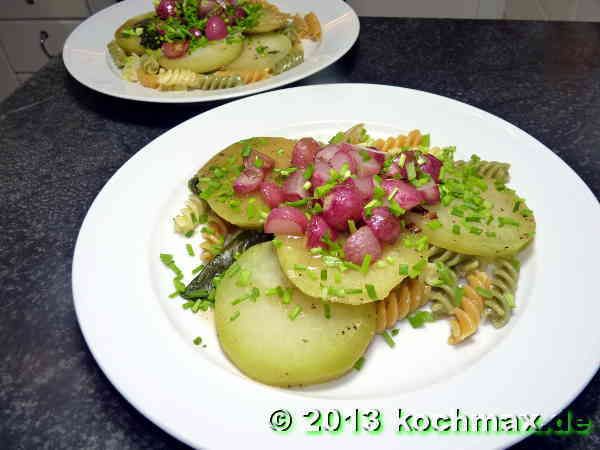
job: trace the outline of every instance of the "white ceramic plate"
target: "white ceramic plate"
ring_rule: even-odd
[[[82,226],[74,254],[73,287],[77,315],[89,348],[112,383],[139,411],[173,435],[196,448],[236,448],[251,442],[255,448],[333,448],[361,449],[370,444],[377,448],[464,449],[500,448],[521,439],[524,435],[397,435],[397,408],[417,414],[453,414],[457,408],[468,414],[540,414],[548,421],[578,394],[597,369],[600,358],[599,302],[595,301],[600,207],[593,195],[577,175],[553,153],[525,132],[490,114],[454,100],[422,92],[389,86],[341,84],[313,86],[276,91],[233,102],[195,117],[159,137],[135,155],[111,178],[93,203]],[[171,220],[187,197],[186,180],[216,152],[235,141],[257,135],[299,137],[310,135],[325,138],[358,122],[365,122],[372,136],[386,136],[416,128],[429,132],[435,145],[458,145],[458,156],[467,157],[474,151],[485,159],[511,162],[512,184],[535,212],[538,226],[534,247],[525,254],[514,319],[501,331],[485,325],[469,344],[457,347],[447,345],[448,323],[429,324],[421,330],[402,324],[393,350],[377,338],[369,350],[364,368],[332,383],[303,389],[285,390],[261,385],[240,374],[221,353],[209,314],[199,317],[181,309],[181,299],[169,299],[172,276],[159,260],[159,252],[172,253],[187,275],[199,261],[186,255],[185,242],[194,242],[173,234]],[[309,423],[301,414],[315,408],[351,413],[355,408],[380,410],[386,427],[379,435],[353,434],[349,424],[341,434],[308,435]],[[292,430],[286,436],[270,430],[269,415],[277,409],[286,409],[296,418]],[[192,345],[195,336],[203,337],[206,348]]]
[[[127,99],[163,103],[182,103],[212,101],[238,97],[260,92],[289,84],[309,76],[334,63],[350,49],[358,37],[360,26],[357,15],[347,4],[340,0],[272,0],[282,11],[292,13],[306,13],[313,11],[319,18],[323,31],[322,42],[316,43],[304,39],[305,60],[302,64],[270,79],[244,86],[216,91],[161,92],[122,79],[119,71],[112,62],[105,45],[113,39],[115,30],[128,18],[153,10],[151,0],[125,0],[101,11],[87,19],[76,28],[67,39],[63,51],[63,58],[66,68],[74,78],[91,89],[113,96]]]

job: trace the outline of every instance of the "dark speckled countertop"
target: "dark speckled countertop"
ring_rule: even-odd
[[[96,365],[79,331],[73,307],[70,274],[75,241],[85,213],[102,186],[128,158],[160,134],[184,120],[221,103],[171,106],[136,103],[112,98],[91,91],[70,78],[60,59],[53,60],[0,106],[0,370],[0,447],[4,449],[176,449],[185,447],[145,419],[119,395]],[[437,20],[363,19],[360,41],[341,61],[298,84],[357,82],[391,84],[429,91],[466,102],[491,112],[520,127],[553,150],[580,175],[598,197],[600,190],[600,24]],[[591,436],[554,438],[531,437],[512,448],[520,450],[537,449],[587,450],[600,448],[600,434],[596,430]],[[597,430],[600,425],[600,374],[596,376],[568,408],[577,416],[591,418]]]

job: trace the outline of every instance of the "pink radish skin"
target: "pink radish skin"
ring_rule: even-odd
[[[438,185],[431,181],[425,185],[418,188],[418,190],[421,194],[426,202],[429,204],[437,204],[440,200],[440,193]]]
[[[314,171],[311,180],[312,187],[316,188],[326,183],[331,178],[330,171],[331,167],[325,162],[320,160],[316,160],[314,167]]]
[[[344,250],[347,260],[359,265],[363,262],[364,258],[367,254],[371,256],[371,261],[374,262],[380,258],[382,253],[382,248],[377,238],[369,226],[364,226],[360,228],[348,238],[344,246]]]
[[[341,231],[347,230],[349,220],[357,221],[361,218],[363,205],[362,197],[357,190],[349,188],[346,186],[338,186],[331,191],[325,198],[323,202],[323,216],[329,225],[335,229]]]
[[[267,181],[263,181],[260,186],[261,195],[266,204],[271,208],[274,208],[280,205],[284,200],[284,196],[283,191],[280,186],[275,183]]]
[[[255,150],[252,150],[250,154],[244,159],[244,168],[258,168],[262,170],[266,173],[266,172],[271,170],[275,165],[275,161],[270,157],[262,153]],[[257,160],[262,160],[262,165],[259,167],[255,166]]]
[[[281,206],[271,210],[267,218],[264,227],[264,232],[283,235],[295,235],[299,236],[304,235],[308,222],[303,212],[296,208],[288,206]]]
[[[372,210],[370,216],[362,215],[365,222],[380,242],[391,244],[396,241],[401,232],[401,225],[399,219],[392,214],[388,208],[382,207],[377,207]]]
[[[304,170],[299,170],[288,176],[283,185],[283,193],[285,201],[296,201],[309,197],[309,192],[303,187],[306,182],[304,178]]]
[[[319,143],[315,139],[311,138],[301,138],[295,145],[293,150],[291,164],[295,167],[302,168],[306,168],[310,164],[314,163],[315,157],[320,148]]]
[[[382,181],[382,188],[386,191],[387,197],[396,189],[398,190],[393,199],[404,209],[409,210],[418,205],[424,201],[423,195],[411,184],[401,180],[391,179],[387,179]]]
[[[314,215],[311,219],[308,224],[306,231],[307,243],[307,248],[312,248],[319,247],[326,248],[326,244],[322,240],[323,236],[328,236],[334,242],[337,238],[337,232],[329,226],[323,217],[319,215]]]
[[[237,178],[234,183],[234,189],[236,193],[241,195],[248,194],[257,190],[260,186],[264,178],[264,172],[258,168],[252,167],[244,170]]]

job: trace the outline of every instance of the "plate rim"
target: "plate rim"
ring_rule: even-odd
[[[123,164],[111,177],[98,193],[86,214],[78,234],[73,257],[72,276],[73,300],[78,322],[87,346],[105,375],[122,396],[141,413],[155,424],[180,440],[194,447],[199,443],[188,440],[184,434],[162,423],[151,414],[144,409],[141,401],[131,398],[125,390],[121,389],[121,383],[116,381],[103,364],[93,345],[90,341],[83,321],[82,312],[78,306],[77,284],[79,279],[77,257],[81,250],[81,242],[90,213],[94,208],[107,187],[126,166],[143,157],[144,152],[158,140],[167,135],[176,134],[176,129],[181,128],[207,114],[218,114],[220,109],[235,108],[235,104],[243,102],[255,102],[264,97],[277,94],[277,92],[269,92],[259,96],[247,97],[223,105],[195,116],[162,134],[144,146]],[[287,92],[309,90],[350,88],[354,87],[369,88],[385,88],[402,90],[412,94],[431,96],[458,104],[462,107],[484,114],[532,140],[547,153],[564,168],[574,175],[579,187],[592,200],[596,199],[595,195],[591,189],[571,167],[554,152],[528,133],[500,117],[468,104],[448,97],[424,91],[387,85],[354,83],[338,83],[295,87],[282,90]],[[599,369],[591,370],[584,376],[578,373],[579,382],[575,385],[569,382],[569,398],[559,401],[553,409],[552,415],[544,418],[545,422],[549,421],[570,404],[585,388]],[[508,445],[512,445],[528,436],[518,435],[506,437],[501,443]],[[345,401],[327,400],[324,402],[339,404]],[[600,211],[600,204],[596,201],[596,211]],[[287,393],[277,390],[278,394],[286,395]]]
[[[343,48],[334,55],[331,61],[325,64],[319,64],[312,68],[286,79],[275,80],[271,79],[267,84],[256,86],[248,85],[250,89],[240,92],[230,92],[226,89],[218,95],[210,98],[192,97],[183,96],[179,97],[148,97],[125,93],[123,94],[117,93],[101,86],[97,86],[78,76],[78,69],[72,65],[70,58],[73,36],[83,27],[96,16],[109,10],[121,8],[125,2],[116,3],[89,16],[70,32],[62,48],[62,61],[69,74],[81,84],[94,91],[116,98],[133,101],[153,103],[180,104],[213,102],[248,96],[280,88],[307,78],[321,71],[334,64],[351,50],[359,38],[361,25],[359,17],[353,8],[343,0],[334,0],[348,9],[346,13],[350,13],[353,34],[346,42]]]

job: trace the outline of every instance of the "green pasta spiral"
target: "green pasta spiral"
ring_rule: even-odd
[[[442,285],[438,286],[432,287],[429,297],[431,304],[431,309],[432,313],[436,319],[450,315],[452,311],[455,307],[454,302],[455,290],[455,286]]]
[[[107,46],[109,53],[113,60],[113,61],[118,68],[122,68],[126,65],[127,55],[123,49],[119,46],[115,40],[112,40]]]
[[[272,70],[272,74],[280,74],[293,68],[301,64],[304,60],[304,52],[300,49],[293,48],[283,59],[276,63]]]
[[[474,160],[473,159],[467,163],[476,170],[477,174],[483,177],[490,178],[501,183],[507,183],[510,178],[509,172],[510,164],[496,161]],[[456,161],[457,166],[465,165],[465,161]]]
[[[239,75],[226,76],[210,75],[199,75],[195,85],[191,87],[195,89],[206,90],[216,90],[221,89],[232,88],[243,84],[243,81]]]
[[[510,319],[514,302],[514,294],[516,290],[519,274],[518,261],[504,259],[500,259],[495,262],[495,267],[492,273],[491,290],[493,297],[485,300],[486,314],[488,318],[495,328],[500,328],[505,326]]]
[[[466,274],[478,268],[480,264],[478,258],[468,255],[458,253],[436,246],[431,246],[427,255],[431,263],[440,262],[462,274]]]

